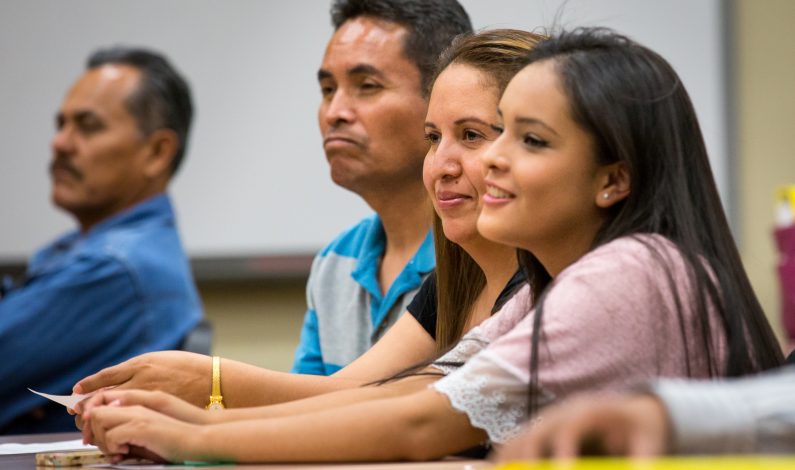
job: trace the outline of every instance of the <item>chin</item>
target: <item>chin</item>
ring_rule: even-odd
[[[478,237],[479,235],[475,227],[473,226],[464,227],[456,226],[452,223],[447,225],[443,225],[443,229],[445,237],[452,242],[459,245],[464,244]]]
[[[512,234],[513,231],[508,227],[481,215],[477,224],[477,232],[484,238],[501,244],[515,247],[518,246]]]

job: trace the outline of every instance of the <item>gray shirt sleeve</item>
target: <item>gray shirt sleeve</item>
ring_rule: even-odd
[[[660,398],[668,410],[672,426],[672,451],[680,453],[779,453],[795,451],[795,366],[758,376],[728,381],[698,382],[679,380],[663,380],[651,385],[650,390]]]

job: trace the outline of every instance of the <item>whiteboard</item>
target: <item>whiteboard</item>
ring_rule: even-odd
[[[55,112],[72,82],[82,73],[89,52],[101,46],[120,44],[148,46],[164,52],[189,80],[195,100],[196,114],[186,161],[171,186],[184,242],[191,258],[252,257],[312,254],[345,228],[370,212],[357,196],[331,183],[315,117],[320,98],[315,76],[326,42],[332,33],[327,2],[315,0],[270,1],[258,0],[125,0],[109,2],[104,0],[4,0],[0,5],[0,215],[0,263],[19,263],[57,234],[73,226],[73,220],[50,205],[47,169]],[[725,13],[720,0],[581,0],[577,1],[463,0],[476,28],[509,27],[537,30],[556,21],[563,26],[594,25],[611,26],[658,51],[676,67],[695,102],[724,201],[728,200],[730,160],[727,156],[726,49]]]

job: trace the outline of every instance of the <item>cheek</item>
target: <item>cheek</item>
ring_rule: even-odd
[[[433,156],[430,151],[429,151],[424,160],[423,165],[423,171],[422,176],[424,185],[428,193],[433,197],[435,191],[434,187],[435,183],[432,170]]]
[[[388,107],[384,107],[382,117],[375,126],[370,127],[371,132],[378,133],[393,145],[398,145],[402,147],[410,147],[423,148],[423,155],[429,146],[424,137],[424,122],[426,105],[423,101],[413,104],[401,103]]]
[[[322,133],[323,132],[324,132],[326,127],[327,127],[326,119],[324,119],[324,117],[326,113],[326,106],[324,101],[318,108],[317,117],[319,127]]]
[[[485,148],[480,149],[467,152],[462,161],[462,166],[464,174],[467,179],[473,186],[479,196],[485,194],[485,168],[482,164],[480,158],[484,152]]]

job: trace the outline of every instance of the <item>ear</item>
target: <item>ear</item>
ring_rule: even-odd
[[[179,145],[179,139],[176,133],[170,129],[158,129],[147,137],[148,156],[144,171],[147,177],[152,178],[157,178],[164,175],[169,177],[171,172],[171,166]]]
[[[599,185],[596,197],[596,205],[601,208],[606,209],[623,200],[630,194],[630,189],[631,185],[629,172],[624,162],[618,162],[611,164],[602,166],[597,170],[599,174],[597,178]]]

